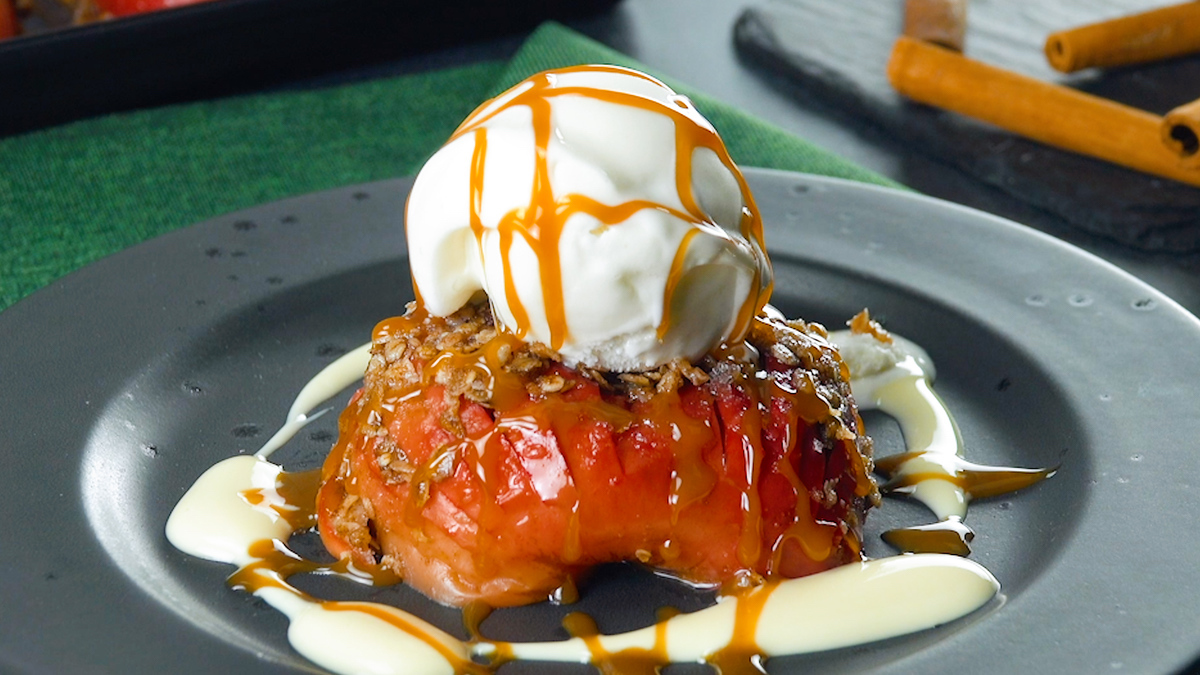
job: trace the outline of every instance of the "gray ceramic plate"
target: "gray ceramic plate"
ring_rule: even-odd
[[[1062,465],[1055,478],[1023,493],[973,505],[968,522],[978,531],[973,558],[989,567],[1004,585],[1003,599],[950,626],[866,647],[772,661],[771,673],[1176,672],[1200,654],[1199,501],[1192,497],[1197,465],[1200,322],[1157,291],[1087,254],[1010,222],[916,195],[809,176],[752,170],[748,174],[766,219],[777,277],[775,303],[786,312],[835,326],[866,305],[893,330],[923,343],[939,365],[939,389],[957,415],[972,460],[1026,466]],[[284,618],[253,599],[222,586],[230,568],[189,558],[168,546],[162,528],[173,505],[200,472],[224,456],[256,449],[282,419],[299,386],[335,356],[365,341],[375,321],[399,312],[410,295],[400,217],[409,181],[395,180],[299,197],[225,216],[145,243],[78,272],[0,314],[0,449],[6,461],[0,476],[0,669],[16,672],[316,673],[286,645]],[[662,603],[690,609],[709,599],[621,567],[602,570],[589,582],[582,605],[610,632],[648,622]],[[395,602],[454,632],[461,632],[458,613],[430,605],[404,587],[374,590],[330,580],[305,585],[320,594]],[[496,638],[560,638],[563,609],[546,606],[498,612],[482,628]],[[293,468],[319,464],[333,437],[332,414],[308,429],[280,456]],[[873,534],[894,523],[929,521],[915,504],[891,501],[868,521]],[[883,455],[900,448],[896,430],[887,419],[868,418]],[[889,553],[872,537],[871,554]]]

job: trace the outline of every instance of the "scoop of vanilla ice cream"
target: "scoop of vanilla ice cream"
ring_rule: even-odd
[[[682,97],[647,75],[614,67],[598,66],[545,72],[520,84],[478,109],[420,171],[407,203],[406,226],[413,281],[427,311],[444,316],[462,307],[478,290],[486,292],[498,322],[518,336],[550,345],[569,363],[615,371],[644,371],[680,357],[696,359],[723,341],[741,338],[750,314],[765,302],[772,276],[757,223],[751,199],[709,123]]]

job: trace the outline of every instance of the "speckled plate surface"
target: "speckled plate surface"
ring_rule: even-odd
[[[771,673],[1174,673],[1200,655],[1200,534],[1200,502],[1192,497],[1197,471],[1200,322],[1154,289],[1081,251],[1013,223],[921,196],[810,176],[750,169],[748,176],[764,215],[777,276],[775,302],[785,313],[836,326],[866,305],[891,329],[924,344],[939,367],[939,389],[960,422],[970,460],[1024,466],[1062,465],[1057,476],[1031,490],[973,505],[968,520],[977,532],[973,557],[1001,579],[1004,596],[962,622],[876,645],[770,661]],[[0,487],[0,671],[37,673],[65,672],[278,673],[321,672],[289,649],[284,618],[261,603],[222,585],[230,567],[189,558],[168,545],[162,531],[171,508],[200,472],[223,457],[257,449],[279,423],[303,382],[338,355],[366,341],[374,322],[400,312],[410,296],[400,215],[409,181],[394,180],[298,197],[218,218],[137,246],[65,278],[0,314]],[[609,632],[649,623],[657,606],[699,607],[711,599],[625,567],[602,569],[585,587],[581,605]],[[389,601],[461,635],[458,612],[433,606],[405,587],[373,589],[327,579],[300,583],[321,596]],[[498,639],[556,639],[565,608],[538,606],[495,613],[482,627]],[[333,440],[334,416],[328,414],[277,455],[290,469],[317,466]],[[869,554],[890,553],[875,535],[886,527],[932,519],[915,504],[890,499],[869,520]],[[887,418],[867,417],[881,455],[900,449],[898,431]],[[503,672],[588,672],[587,668],[517,666]],[[705,672],[695,665],[669,672]]]

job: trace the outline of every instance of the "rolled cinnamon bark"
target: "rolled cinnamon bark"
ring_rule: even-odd
[[[905,7],[903,35],[930,42],[961,52],[964,46],[967,21],[967,0],[906,0]]]
[[[1180,159],[1183,166],[1200,171],[1200,99],[1196,100],[1173,109],[1164,116],[1161,128],[1161,137],[1166,146]]]
[[[1108,100],[975,61],[950,50],[902,36],[896,42],[888,66],[888,79],[897,91],[910,99],[972,117],[1049,145],[1200,187],[1200,169],[1192,170],[1182,166],[1178,158],[1160,140],[1162,117]]]
[[[1061,72],[1068,73],[1090,67],[1108,67],[1141,63],[1175,57],[1200,51],[1200,2],[1193,1],[1054,33],[1046,39],[1045,52],[1050,65]]]

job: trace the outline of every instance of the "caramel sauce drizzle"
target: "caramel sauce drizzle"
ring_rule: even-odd
[[[479,601],[476,601],[466,604],[462,609],[462,615],[464,627],[473,640],[482,642],[483,638],[481,628],[482,623],[493,613],[494,608],[487,604]]]
[[[718,480],[716,473],[703,459],[704,442],[713,432],[708,422],[669,413],[680,408],[678,391],[657,394],[650,402],[650,410],[645,415],[645,420],[676,440],[672,447],[674,455],[672,483],[668,497],[672,510],[672,524],[677,523],[681,512],[688,506],[701,500],[713,490]]]
[[[504,295],[521,338],[529,332],[529,313],[518,296],[510,255],[517,236],[527,243],[536,254],[551,348],[559,350],[570,337],[566,317],[559,243],[566,222],[577,213],[588,214],[607,226],[618,224],[642,209],[659,209],[696,226],[715,227],[701,208],[693,188],[692,156],[698,148],[711,149],[736,179],[745,205],[739,227],[742,235],[761,249],[765,248],[761,218],[747,184],[715,131],[682,95],[670,98],[670,105],[635,94],[585,86],[559,84],[561,74],[588,72],[619,73],[662,84],[643,73],[613,66],[588,65],[537,74],[509,92],[480,106],[451,136],[451,142],[471,132],[475,142],[470,174],[470,223],[481,249],[484,230],[480,216],[487,151],[485,124],[507,109],[523,105],[531,111],[535,145],[535,173],[528,203],[505,214],[497,224],[504,278]],[[671,119],[675,126],[676,161],[675,184],[684,212],[649,200],[634,200],[616,205],[606,205],[580,194],[554,195],[546,156],[552,134],[551,100],[560,96],[579,96],[656,113]],[[771,293],[771,283],[764,283],[761,270],[756,270],[751,293],[738,312],[733,337],[738,340],[745,334],[755,314],[764,306]],[[674,259],[665,292],[663,315],[657,331],[661,339],[670,329],[670,307],[695,230],[683,239]]]
[[[316,525],[316,514],[314,508],[304,508],[297,505],[314,504],[322,479],[320,468],[309,471],[289,473],[282,473],[275,487],[276,492],[283,503],[274,500],[260,488],[247,489],[241,493],[242,498],[252,506],[258,506],[270,500],[270,508],[282,518],[295,531],[308,529]]]
[[[757,643],[758,624],[765,605],[771,594],[778,586],[778,581],[769,581],[736,597],[735,618],[733,636],[728,644],[708,657],[707,662],[714,667],[719,675],[765,675],[764,659]]]
[[[663,340],[672,326],[669,319],[671,306],[675,291],[683,276],[688,252],[692,239],[701,233],[700,228],[693,228],[684,235],[672,261],[664,291],[662,319],[658,327],[656,335],[659,340]]]
[[[984,465],[967,461],[961,456],[929,451],[896,454],[879,459],[875,463],[875,470],[889,478],[880,488],[884,494],[914,494],[921,482],[933,480],[948,482],[962,490],[967,500],[994,497],[1030,487],[1055,474],[1058,468],[1033,469]],[[881,534],[883,540],[904,553],[946,553],[968,557],[975,532],[958,516],[952,515],[938,522],[889,530]],[[904,471],[907,462],[921,460],[938,464],[943,471]]]
[[[573,576],[567,575],[561,586],[554,590],[548,600],[554,604],[561,605],[569,605],[579,601],[580,597],[580,592]]]
[[[334,575],[379,586],[398,584],[403,580],[388,568],[381,565],[356,565],[347,557],[328,563],[316,562],[303,558],[287,547],[285,542],[272,539],[263,539],[251,546],[249,553],[258,560],[239,569],[226,580],[231,587],[252,593],[267,584],[290,589],[283,581],[295,574]],[[242,498],[251,506],[260,506],[267,501],[269,507],[287,522],[293,532],[303,532],[316,526],[316,495],[321,483],[322,470],[318,469],[300,472],[281,471],[276,480],[275,490],[282,502],[270,498],[262,489],[256,488],[240,492]]]
[[[974,537],[974,531],[957,517],[953,516],[945,520],[929,524],[887,530],[881,534],[883,540],[902,552],[913,553],[944,553],[966,557],[971,553],[970,544]]]
[[[875,469],[889,478],[881,487],[883,492],[901,494],[911,493],[917,484],[926,480],[943,480],[958,486],[972,499],[982,499],[1025,489],[1053,475],[1058,468],[1033,469],[985,465],[971,462],[957,455],[927,452],[901,453],[876,460]],[[935,462],[946,468],[948,472],[925,472],[899,473],[906,462],[919,457],[926,461]]]
[[[779,569],[786,540],[793,540],[799,543],[807,556],[813,560],[826,560],[832,552],[834,539],[838,529],[831,524],[819,522],[812,517],[810,498],[798,498],[793,522],[772,546],[767,571],[769,577]],[[788,419],[782,426],[785,433],[783,440],[783,455],[790,456],[799,440],[795,434],[802,420],[820,419],[817,414],[833,415],[833,409],[812,392],[813,396],[797,397],[791,389],[772,378],[768,386],[780,392],[792,394],[792,399],[797,402],[790,410]],[[798,496],[808,497],[809,488],[803,483],[791,462],[781,462],[779,468],[781,473]],[[815,410],[824,402],[824,411]]]
[[[227,585],[234,589],[253,593],[264,587],[274,587],[301,593],[285,583],[287,578],[299,574],[334,575],[361,583],[365,582],[379,586],[393,585],[402,582],[401,578],[383,566],[363,567],[353,566],[348,557],[328,563],[312,561],[300,556],[287,547],[283,541],[264,539],[253,544],[248,552],[257,560],[240,568],[227,578]]]
[[[474,146],[470,171],[470,218],[469,225],[477,240],[481,240],[484,228],[480,215],[482,207],[484,176],[484,171],[486,167],[487,145],[487,128],[479,128],[474,131]]]
[[[253,543],[248,552],[254,560],[236,571],[226,579],[231,588],[255,594],[265,588],[279,589],[331,611],[352,611],[370,615],[387,623],[422,641],[437,651],[454,669],[456,675],[487,675],[494,672],[500,661],[492,665],[479,664],[461,657],[435,636],[430,634],[420,626],[376,603],[333,601],[321,601],[289,584],[287,579],[298,574],[335,575],[358,582],[379,586],[398,584],[402,579],[384,566],[356,567],[348,557],[328,563],[316,562],[302,557],[290,549],[284,541],[264,539]],[[281,472],[276,488],[284,501],[284,505],[270,504],[271,508],[287,518],[290,525],[303,525],[294,531],[310,528],[315,524],[315,473],[319,477],[320,470],[295,473]],[[261,504],[266,500],[261,489],[243,491],[242,496],[252,505]],[[487,614],[477,612],[478,617],[474,624],[475,631]]]
[[[742,417],[743,426],[736,435],[740,437],[740,449],[726,446],[727,462],[731,457],[741,461],[744,473],[739,478],[745,479],[738,486],[742,494],[741,505],[744,523],[737,552],[739,561],[747,568],[753,568],[762,554],[762,514],[761,499],[757,486],[765,453],[762,447],[762,414],[748,414]],[[801,492],[797,500],[796,511],[806,510],[808,503],[807,492]],[[751,401],[752,408],[760,410],[763,406],[761,398],[756,396]],[[747,391],[757,393],[753,387],[748,387]]]
[[[605,649],[599,640],[600,632],[594,619],[587,614],[576,612],[568,614],[563,620],[563,626],[571,636],[581,639],[586,645],[591,655],[591,663],[604,675],[658,675],[661,669],[670,663],[667,651],[666,619],[670,616],[670,608],[665,608],[667,612],[659,611],[659,620],[656,625],[654,645],[649,649],[630,648],[615,652],[611,652]]]

